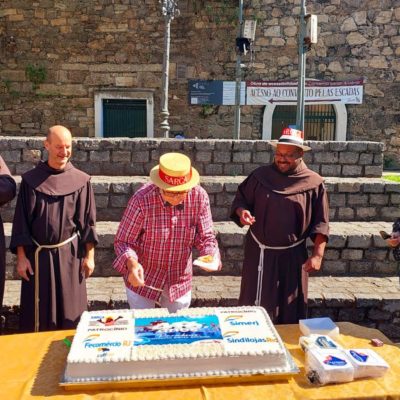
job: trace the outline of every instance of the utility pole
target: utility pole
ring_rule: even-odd
[[[235,104],[234,127],[234,132],[233,139],[240,139],[240,120],[241,88],[241,51],[237,49],[236,74],[235,100]],[[243,0],[239,0],[239,28],[238,37],[242,39],[243,33]]]
[[[300,18],[299,25],[299,31],[298,54],[298,80],[297,103],[296,124],[296,128],[304,132],[305,97],[305,81],[306,59],[306,47],[304,42],[305,36],[306,24],[305,20],[306,12],[305,0],[301,0]]]
[[[162,11],[165,20],[164,43],[163,68],[162,79],[162,88],[161,115],[162,121],[160,125],[161,129],[164,133],[164,137],[167,138],[169,137],[169,132],[170,128],[168,118],[169,118],[168,103],[169,77],[169,63],[170,41],[170,25],[175,16],[179,16],[179,11],[177,7],[177,0],[159,0],[160,3],[162,3]]]

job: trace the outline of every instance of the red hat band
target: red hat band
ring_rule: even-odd
[[[160,169],[159,170],[159,176],[161,180],[169,185],[174,186],[179,186],[184,184],[190,181],[192,176],[192,169],[190,169],[189,173],[183,176],[177,176],[179,177],[169,175],[164,172]]]

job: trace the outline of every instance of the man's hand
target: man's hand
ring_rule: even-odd
[[[236,211],[236,212],[240,219],[240,223],[243,225],[250,225],[250,226],[255,222],[255,218],[252,215],[249,210],[246,210],[242,208],[238,208]]]
[[[127,268],[129,273],[128,278],[128,282],[134,287],[140,287],[145,285],[144,280],[144,271],[142,265],[136,260],[130,257],[127,261]]]
[[[400,245],[400,237],[398,238],[391,238],[386,240],[387,244],[391,247],[398,247],[396,246]]]
[[[324,235],[319,233],[315,235],[314,242],[314,247],[313,251],[312,256],[308,258],[302,267],[304,271],[308,273],[312,272],[316,272],[320,270],[327,241],[327,237]]]
[[[320,270],[322,261],[322,257],[321,256],[314,255],[310,257],[309,257],[303,265],[302,267],[304,271],[308,273],[313,272],[315,272]]]
[[[86,255],[82,262],[82,266],[81,266],[84,273],[86,279],[91,276],[93,272],[95,267],[94,256],[94,243],[88,242],[90,243],[86,243],[85,248],[86,246]]]
[[[91,276],[94,270],[95,266],[94,259],[90,257],[85,257],[82,262],[82,269],[85,275],[85,277],[86,279]]]
[[[400,245],[400,233],[398,232],[394,232],[396,233],[392,233],[391,237],[387,239],[386,240],[387,244],[391,247],[396,247]]]
[[[17,260],[17,264],[16,269],[19,276],[23,279],[27,281],[29,281],[30,280],[28,274],[32,276],[34,275],[33,268],[32,270],[31,264],[28,258],[24,256],[25,257],[18,257]]]

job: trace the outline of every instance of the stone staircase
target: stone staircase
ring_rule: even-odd
[[[322,271],[310,279],[310,316],[328,315],[337,320],[347,320],[378,328],[397,341],[400,337],[400,287],[398,275],[398,264],[379,235],[379,230],[391,231],[391,222],[400,214],[400,185],[382,179],[382,144],[369,142],[308,142],[313,151],[306,154],[306,161],[311,168],[324,176],[330,199],[331,235]],[[156,164],[161,154],[171,151],[180,151],[190,156],[194,165],[202,175],[201,183],[209,195],[224,267],[221,272],[210,275],[196,269],[193,292],[193,305],[236,305],[239,291],[245,231],[228,220],[230,205],[239,183],[256,167],[272,159],[272,149],[267,142],[257,141],[130,139],[77,139],[74,144],[73,163],[91,175],[96,199],[100,242],[96,252],[96,268],[94,276],[88,281],[89,306],[93,309],[123,307],[127,306],[123,283],[111,267],[113,256],[113,239],[121,216],[129,198],[147,179],[149,170]],[[39,138],[5,138],[1,144],[1,153],[19,182],[18,175],[29,169],[40,159],[45,158]],[[15,258],[7,253],[7,279],[3,313],[6,317],[6,332],[15,330],[18,311],[20,282],[14,272]],[[10,236],[12,216],[16,200],[1,209],[8,241]]]

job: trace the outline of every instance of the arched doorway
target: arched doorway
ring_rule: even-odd
[[[331,104],[317,104],[315,105],[305,105],[305,111],[304,126],[305,140],[335,140],[336,112]],[[292,125],[296,125],[296,113],[297,107],[294,105],[277,105],[273,114],[271,139],[279,139],[283,128]]]
[[[345,105],[340,103],[333,103],[331,104],[318,104],[306,105],[305,110],[305,140],[327,140],[346,141],[347,117],[347,111]],[[296,105],[268,104],[265,107],[263,116],[262,139],[265,140],[278,139],[283,126],[295,125],[296,121]]]

